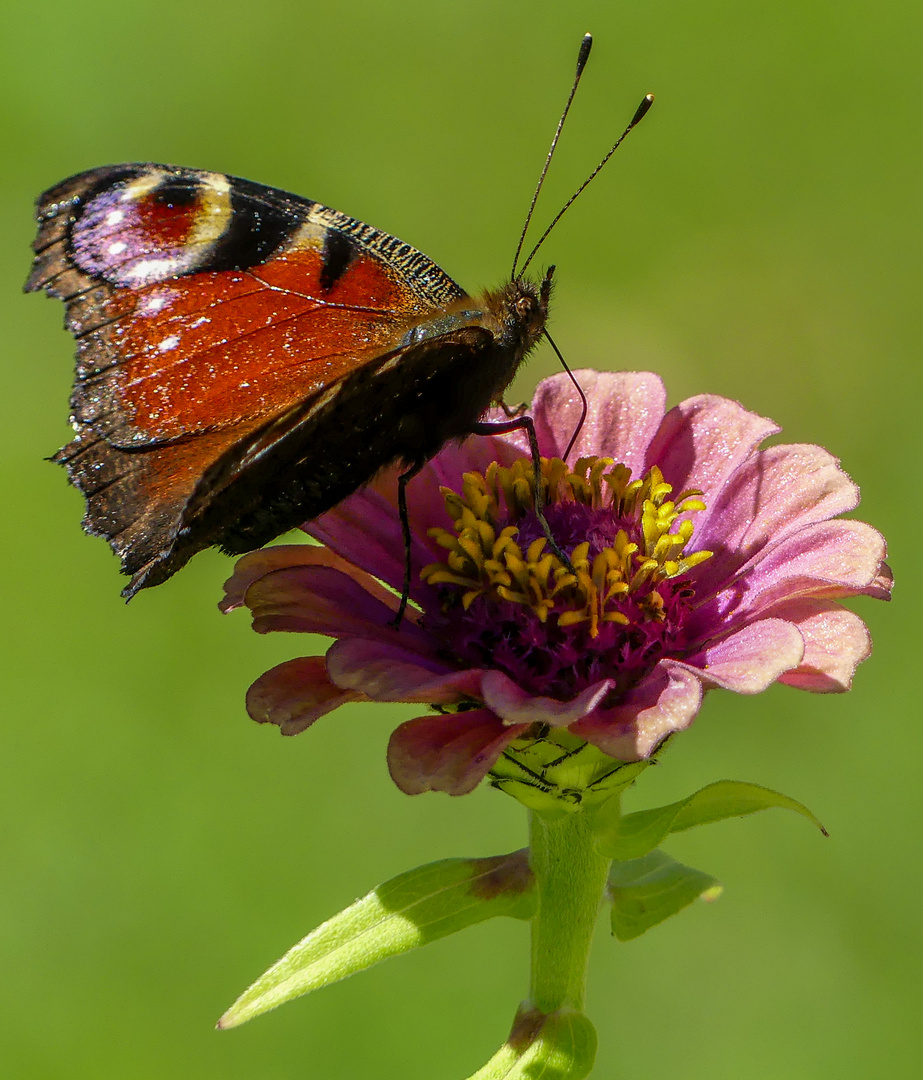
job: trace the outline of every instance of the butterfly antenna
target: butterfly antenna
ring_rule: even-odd
[[[540,191],[542,187],[566,118],[572,103],[592,46],[592,35],[587,33],[582,40],[578,54],[575,76],[569,96],[559,121],[539,179],[533,194],[531,202],[516,249],[511,276],[512,280],[516,278],[516,267],[534,211]]]
[[[649,93],[641,102],[630,122],[611,148],[587,178],[567,201],[551,222],[537,242],[526,259],[520,271],[520,275],[524,273],[542,245],[564,214],[580,195],[601,171],[628,135],[644,117],[653,103],[655,97]]]
[[[544,329],[543,333],[556,355],[562,367],[574,385],[580,397],[582,405],[581,416],[562,457],[565,461],[567,460],[587,417],[588,411],[588,401],[582,388],[548,331]]]

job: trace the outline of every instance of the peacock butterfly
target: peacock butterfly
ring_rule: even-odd
[[[515,272],[503,287],[471,296],[424,254],[398,239],[320,203],[225,174],[157,164],[126,164],[93,169],[63,181],[38,198],[34,265],[26,287],[64,300],[66,325],[77,341],[76,374],[71,403],[74,439],[54,456],[87,500],[84,529],[109,541],[130,580],[122,595],[164,582],[198,551],[213,545],[238,555],[322,514],[396,461],[407,465],[399,491],[406,540],[405,482],[447,442],[490,429],[479,418],[503,396],[521,361],[545,331],[553,267],[536,283]],[[522,416],[500,427],[526,427],[538,456],[530,419]],[[589,53],[589,34],[581,46],[577,79]],[[645,99],[628,130],[640,119],[651,99]]]

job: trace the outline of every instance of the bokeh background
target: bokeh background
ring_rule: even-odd
[[[657,93],[656,108],[565,220],[543,253],[559,267],[552,331],[573,366],[652,368],[664,374],[673,401],[704,390],[728,395],[783,423],[786,439],[826,444],[864,489],[861,515],[889,535],[899,588],[891,606],[861,603],[877,647],[847,696],[816,697],[779,687],[752,700],[715,692],[697,722],[628,798],[634,809],[676,798],[716,778],[742,778],[778,788],[808,803],[832,832],[825,841],[798,817],[775,812],[681,835],[666,845],[673,854],[722,878],[727,891],[632,943],[618,946],[601,927],[592,962],[588,1010],[601,1034],[598,1077],[761,1080],[919,1076],[923,1003],[919,511],[914,485],[920,474],[922,8],[905,0],[662,0],[645,4],[597,2],[244,2],[7,0],[0,18],[0,199],[2,350],[3,645],[0,918],[0,1075],[16,1080],[283,1080],[334,1076],[450,1080],[471,1074],[502,1042],[527,983],[527,927],[499,920],[396,961],[225,1034],[212,1024],[238,992],[298,937],[378,882],[419,863],[451,855],[488,855],[522,846],[525,824],[520,806],[487,789],[462,799],[402,796],[387,778],[383,756],[389,730],[413,709],[346,708],[292,741],[247,720],[242,696],[256,674],[313,644],[292,638],[257,639],[243,613],[221,618],[214,607],[230,562],[206,552],[170,583],[124,606],[116,564],[105,544],[80,533],[81,498],[44,458],[65,441],[72,352],[59,305],[18,292],[27,270],[33,197],[63,176],[103,163],[154,159],[226,171],[315,197],[411,241],[471,289],[501,281],[569,81],[579,37],[590,28],[597,44],[537,216],[542,224],[593,165],[648,90]],[[542,351],[519,378],[519,398],[556,365]]]

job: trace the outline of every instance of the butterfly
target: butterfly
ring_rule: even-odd
[[[501,400],[519,365],[545,331],[554,267],[534,282],[515,270],[504,286],[472,297],[421,251],[386,233],[317,202],[232,176],[171,165],[136,163],[96,168],[64,180],[37,201],[38,230],[27,291],[42,291],[65,302],[65,325],[77,341],[75,381],[70,404],[74,438],[54,456],[86,499],[85,531],[107,539],[130,579],[123,596],[166,581],[201,549],[216,545],[229,554],[242,554],[331,509],[389,465],[403,464],[398,493],[406,550],[410,553],[405,485],[446,442],[482,432],[526,428],[536,465],[539,451],[529,416],[489,425],[482,415]],[[592,39],[583,41],[570,105]],[[625,134],[638,122],[652,99],[646,98]]]
[[[130,164],[93,169],[64,181],[40,197],[34,267],[26,287],[64,300],[67,326],[77,341],[76,375],[71,404],[74,439],[54,456],[86,498],[85,531],[107,539],[131,577],[123,596],[165,581],[200,550],[216,544],[230,554],[243,553],[328,510],[395,461],[417,469],[447,442],[468,435],[509,384],[519,364],[541,335],[547,317],[552,272],[537,284],[520,278],[473,298],[424,254],[388,234],[316,202],[224,174],[153,164]]]

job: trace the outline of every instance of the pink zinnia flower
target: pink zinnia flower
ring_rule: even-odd
[[[256,680],[246,698],[250,716],[294,735],[345,701],[423,702],[436,710],[400,725],[392,735],[387,758],[394,781],[408,794],[433,789],[461,795],[477,786],[510,742],[561,727],[623,762],[647,759],[669,735],[690,726],[707,690],[718,687],[753,695],[777,681],[817,693],[847,690],[856,666],[871,650],[863,620],[835,601],[862,594],[887,600],[891,582],[882,535],[863,522],[833,519],[858,505],[858,490],[826,450],[812,445],[758,446],[779,428],[728,399],[702,394],[666,411],[664,386],[655,374],[580,372],[577,376],[589,399],[589,416],[565,462],[560,459],[580,417],[579,398],[565,375],[540,384],[531,408],[543,456],[547,519],[576,576],[549,551],[533,511],[533,470],[523,433],[477,439],[444,448],[408,486],[409,515],[413,533],[411,607],[398,630],[391,625],[403,576],[404,551],[395,504],[393,471],[304,528],[324,544],[270,547],[241,558],[226,588],[225,611],[246,603],[258,633],[281,630],[324,634],[337,639],[326,654],[286,661]]]

